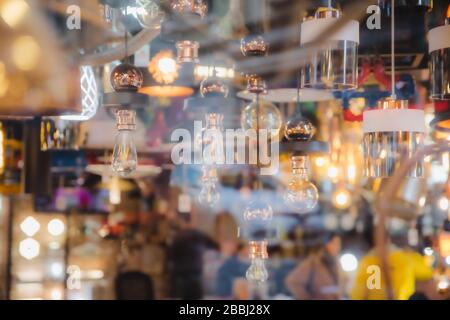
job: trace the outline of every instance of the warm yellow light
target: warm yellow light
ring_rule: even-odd
[[[381,151],[379,155],[380,160],[381,159],[385,159],[387,155],[387,151],[385,149],[381,150]]]
[[[347,169],[347,174],[348,178],[352,183],[355,180],[356,176],[356,169],[355,165],[349,165]]]
[[[336,179],[338,176],[338,171],[337,167],[333,166],[330,166],[328,169],[327,173],[328,177],[332,179]]]
[[[57,288],[53,288],[50,293],[51,299],[54,300],[61,300],[63,298],[62,291],[61,289]]]
[[[169,50],[165,51],[161,51],[154,56],[151,60],[148,66],[149,71],[155,81],[161,84],[172,84],[178,77],[179,66],[174,59],[173,52]]]
[[[0,97],[3,97],[6,93],[9,87],[10,82],[7,76],[5,64],[1,61],[0,62]]]
[[[28,216],[28,217],[24,219],[20,225],[20,229],[28,236],[31,237],[35,235],[39,230],[40,229],[40,225],[38,221],[33,217],[32,216]]]
[[[40,60],[41,50],[39,45],[33,37],[29,36],[20,36],[13,42],[12,47],[12,58],[14,63],[16,67],[24,71],[29,71],[35,68]]]
[[[315,165],[318,167],[323,167],[326,163],[326,161],[324,157],[318,156],[320,157],[316,157],[315,160]]]
[[[17,26],[21,23],[28,12],[29,8],[28,4],[23,0],[7,0],[3,2],[0,7],[0,14],[5,23],[11,27],[11,28],[15,28]]]
[[[3,126],[1,122],[0,125],[0,174],[3,174],[4,172],[5,164],[4,149],[5,151],[4,144],[4,135]]]
[[[112,205],[116,205],[120,204],[121,200],[120,180],[118,176],[114,175],[116,176],[113,176],[111,181],[110,184],[109,197],[109,201]]]
[[[38,242],[32,238],[28,238],[23,240],[19,243],[19,254],[23,257],[28,260],[30,260],[38,256],[40,251],[40,246]]]
[[[443,196],[439,199],[438,204],[439,208],[443,211],[444,211],[448,210],[449,206],[449,202],[446,196]]]
[[[350,206],[351,200],[351,195],[349,191],[345,189],[340,188],[335,191],[332,196],[332,200],[333,206],[334,206],[338,209],[346,209]]]
[[[426,203],[426,198],[425,196],[421,196],[419,199],[419,205],[420,207],[424,207]]]
[[[161,72],[166,73],[172,73],[176,72],[176,62],[173,58],[165,57],[158,61],[158,67]]]
[[[54,236],[58,236],[62,234],[63,234],[64,230],[65,230],[65,226],[64,222],[59,219],[53,219],[48,223],[47,228],[49,233]]]

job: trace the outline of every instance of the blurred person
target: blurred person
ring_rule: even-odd
[[[217,244],[207,235],[201,231],[192,228],[190,221],[190,214],[180,214],[179,219],[180,225],[180,229],[175,236],[171,245],[168,250],[168,261],[171,278],[173,297],[185,300],[197,300],[203,298],[203,254],[207,248],[218,250]]]
[[[245,243],[239,243],[235,253],[228,257],[219,268],[217,273],[216,284],[216,295],[225,298],[231,298],[233,295],[233,288],[237,279],[245,278],[246,271],[249,266],[248,253],[249,255],[248,245]]]
[[[323,239],[323,247],[316,253],[312,253],[304,260],[292,271],[288,275],[285,280],[286,287],[295,298],[301,300],[332,300],[341,299],[344,295],[345,282],[337,258],[341,250],[341,239],[339,235],[335,233],[327,233]]]
[[[427,285],[421,288],[429,293],[429,285],[432,280],[433,272],[432,268],[426,264],[425,258],[418,253],[411,250],[401,249],[395,246],[387,238],[388,261],[392,286],[392,295],[395,300],[407,300],[414,294],[416,283],[423,283]],[[388,299],[384,277],[382,271],[376,251],[373,248],[368,254],[361,259],[358,268],[351,293],[351,299],[358,300],[384,300]],[[373,285],[375,280],[378,285]],[[380,270],[377,275],[376,270]],[[373,268],[374,266],[379,268],[380,269]],[[373,278],[378,276],[379,279]]]

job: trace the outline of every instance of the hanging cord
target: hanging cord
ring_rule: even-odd
[[[300,80],[301,75],[300,74],[300,70],[297,75],[297,97],[296,99],[297,105],[296,107],[297,115],[302,115],[302,109],[300,99],[300,90],[301,82],[300,84],[301,78]]]
[[[395,0],[391,0],[391,98],[395,100],[396,99],[395,86],[395,3],[394,5]]]
[[[124,49],[125,47],[125,55],[124,60],[127,61],[128,59],[128,35],[126,23],[126,19],[128,15],[128,5],[126,5],[125,8],[125,17],[123,22],[124,24],[124,29],[125,35],[124,33],[125,44]]]
[[[259,149],[260,138],[259,138],[260,118],[259,120],[260,114],[260,100],[259,93],[256,93],[256,144],[257,142],[256,149],[257,154],[256,157],[256,161],[258,170],[260,168]],[[261,189],[261,182],[258,173],[257,176],[256,189],[259,190]]]

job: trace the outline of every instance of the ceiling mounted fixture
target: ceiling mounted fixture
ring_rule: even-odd
[[[431,80],[431,91],[430,95],[431,99],[440,100],[450,100],[450,5],[449,8],[445,25],[431,29],[428,36],[429,45]]]
[[[357,54],[359,42],[359,21],[351,20],[337,31],[331,31],[331,36],[326,36],[326,40],[323,47],[311,57],[310,64],[301,69],[301,89],[308,88],[334,90],[342,90],[355,89],[357,86],[357,73],[358,67],[357,58]],[[337,9],[329,7],[318,9],[313,18],[306,19],[301,25],[301,37],[300,42],[301,46],[306,48],[316,41],[321,36],[336,24],[338,24],[341,17],[341,12]]]
[[[391,86],[391,97],[387,99],[379,101],[378,108],[364,111],[363,118],[363,126],[364,171],[366,176],[375,178],[380,177],[388,177],[392,176],[402,160],[412,157],[418,148],[423,144],[425,129],[425,115],[423,110],[413,109],[408,109],[408,100],[397,100],[395,92],[395,13],[394,0],[392,0],[391,25]],[[414,168],[408,174],[409,177],[423,177],[423,159],[416,163]]]

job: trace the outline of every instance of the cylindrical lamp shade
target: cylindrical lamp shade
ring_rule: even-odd
[[[431,89],[430,96],[432,99],[443,100],[450,100],[450,25],[447,24],[430,30],[428,37],[429,43],[431,82]]]
[[[425,129],[425,115],[423,110],[409,109],[407,100],[396,100],[388,99],[379,102],[378,108],[376,109],[365,111],[363,115],[363,128],[364,172],[366,176],[375,178],[392,176],[402,161],[413,156],[417,149],[423,144]],[[407,176],[417,178],[423,176],[423,160],[419,160]]]
[[[301,88],[308,88],[334,90],[342,90],[355,89],[357,86],[357,56],[359,41],[359,22],[351,20],[328,38],[323,47],[316,53],[312,57],[309,65],[301,69]],[[340,17],[325,17],[327,18],[311,19],[303,22],[301,26],[301,46],[306,47],[314,41],[317,41],[318,37],[335,24],[339,22]]]

